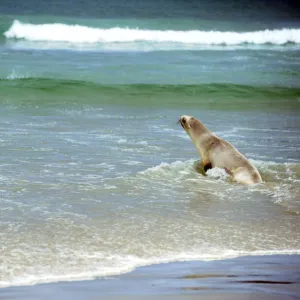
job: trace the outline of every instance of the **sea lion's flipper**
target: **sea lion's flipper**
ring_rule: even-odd
[[[198,160],[194,162],[193,166],[196,171],[200,174],[204,176],[208,176],[207,175],[204,170],[201,160]]]
[[[212,169],[212,165],[209,161],[209,163],[206,163],[203,168],[204,168],[204,171],[207,172],[207,170]]]

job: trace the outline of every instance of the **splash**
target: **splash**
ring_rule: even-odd
[[[22,74],[14,69],[13,69],[10,74],[5,78],[9,80],[22,79],[28,78],[30,77],[29,74]]]

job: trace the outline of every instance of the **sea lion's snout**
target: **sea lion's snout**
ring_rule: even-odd
[[[186,123],[186,118],[183,116],[179,118],[181,119],[178,120],[178,124],[179,122],[184,129],[186,128],[184,127]]]
[[[190,128],[189,123],[189,118],[191,117],[187,116],[183,115],[184,116],[181,116],[179,121],[184,129],[189,128]]]

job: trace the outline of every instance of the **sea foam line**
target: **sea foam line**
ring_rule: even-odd
[[[119,260],[119,267],[99,267],[95,269],[93,265],[93,270],[89,270],[88,265],[86,270],[82,270],[79,272],[72,272],[68,273],[68,270],[64,270],[63,274],[49,274],[47,270],[44,274],[42,273],[36,275],[30,274],[24,274],[20,276],[16,276],[14,279],[6,280],[4,278],[0,282],[0,289],[2,288],[16,286],[27,286],[45,283],[54,283],[63,281],[67,282],[87,280],[93,280],[99,277],[115,276],[131,272],[132,271],[139,267],[143,267],[158,264],[199,260],[202,261],[213,261],[231,259],[246,256],[256,256],[279,255],[300,255],[300,249],[288,249],[286,250],[267,250],[245,251],[228,250],[218,251],[219,254],[213,253],[215,254],[179,253],[173,256],[159,257],[151,257],[147,259],[134,256],[131,255],[127,257],[116,256],[115,259]]]
[[[287,43],[300,43],[300,29],[290,29],[286,28],[282,29],[247,32],[234,32],[210,31],[190,30],[186,31],[164,30],[156,30],[125,28],[116,27],[107,29],[90,27],[78,25],[71,25],[55,23],[51,24],[37,24],[23,23],[15,19],[13,24],[4,34],[6,38],[22,39],[30,41],[45,41],[75,43],[116,43],[145,42],[168,43],[193,44],[204,45],[230,45],[253,44],[259,45],[266,44],[283,45]]]

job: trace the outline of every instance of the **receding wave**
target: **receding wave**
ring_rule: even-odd
[[[17,229],[6,232],[3,240],[17,251],[6,251],[3,277],[0,281],[0,287],[27,285],[50,282],[92,279],[101,276],[115,275],[128,272],[139,266],[175,261],[202,260],[216,260],[249,255],[300,254],[297,238],[298,234],[292,227],[282,225],[276,228],[260,225],[260,217],[252,224],[243,222],[233,223],[227,219],[232,214],[236,215],[235,203],[248,203],[255,193],[268,196],[260,201],[270,200],[272,206],[282,205],[285,210],[295,213],[291,217],[299,213],[298,197],[294,189],[299,181],[300,171],[300,163],[283,163],[251,161],[258,167],[266,183],[252,187],[246,187],[229,182],[220,170],[205,176],[197,174],[194,160],[160,163],[162,164],[144,170],[131,177],[121,177],[109,180],[119,187],[127,183],[131,193],[155,189],[161,196],[157,199],[140,200],[134,205],[139,207],[128,222],[128,215],[118,216],[116,231],[112,224],[101,221],[101,226],[109,226],[102,230],[97,226],[80,222],[74,222],[70,216],[61,215],[48,217],[46,224],[41,224],[43,230],[36,231],[36,226],[26,227],[16,223]],[[170,195],[170,191],[175,192],[174,196],[181,188],[189,200],[183,211],[181,205],[183,192],[178,193],[180,197],[173,200],[180,215],[186,214],[186,218],[165,218],[165,212],[160,215],[165,195]],[[206,205],[220,210],[219,214],[225,218],[211,219]],[[261,206],[252,210],[249,215],[260,213]],[[175,209],[167,202],[168,214]],[[201,195],[205,195],[205,200],[201,200]],[[49,269],[49,261],[54,262]],[[138,227],[140,234],[135,234]],[[54,235],[55,244],[51,239]],[[226,206],[227,211],[221,211]],[[271,182],[274,186],[267,186]],[[281,194],[276,193],[279,188]],[[226,202],[222,208],[222,202]]]
[[[106,29],[77,25],[70,25],[57,23],[49,24],[37,24],[25,23],[15,20],[11,26],[4,34],[7,39],[13,39],[37,42],[51,42],[73,44],[93,44],[97,43],[108,44],[114,43],[123,44],[133,43],[168,44],[172,44],[172,49],[184,45],[189,45],[224,46],[245,45],[243,44],[262,45],[268,44],[275,45],[284,45],[288,43],[300,44],[300,29],[292,29],[287,28],[272,30],[266,30],[249,32],[213,31],[189,30],[182,31],[174,30],[154,30],[134,28],[125,28],[115,27]]]

